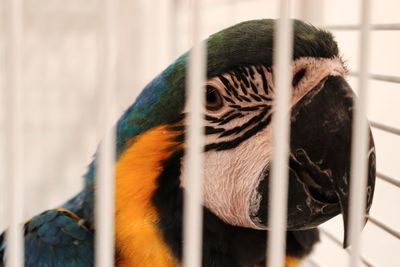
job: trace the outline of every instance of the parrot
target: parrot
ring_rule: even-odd
[[[269,185],[273,150],[271,121],[274,113],[275,85],[273,56],[275,19],[260,19],[242,22],[209,36],[204,42],[206,49],[206,79],[203,87],[205,97],[203,107],[204,145],[203,149],[204,165],[203,198],[202,267],[249,267],[266,266],[267,237],[269,230]],[[134,103],[124,112],[116,124],[115,199],[115,228],[115,265],[119,267],[181,266],[183,256],[183,209],[185,186],[184,178],[187,172],[183,163],[185,158],[185,133],[189,108],[186,104],[186,88],[187,66],[190,55],[190,50],[177,59],[144,87]],[[318,225],[342,213],[344,225],[344,247],[348,247],[347,232],[349,193],[351,158],[352,118],[356,95],[346,80],[347,70],[333,35],[329,32],[302,21],[293,19],[293,51],[290,67],[290,126],[288,162],[288,190],[285,262],[286,267],[297,267],[312,251],[319,238]],[[23,226],[25,266],[69,266],[80,267],[93,266],[96,223],[94,217],[94,197],[96,190],[96,169],[98,164],[96,153],[84,176],[84,185],[82,190],[59,207],[45,211],[26,222]],[[375,184],[375,147],[371,131],[369,127],[367,184],[365,214],[367,218],[372,202]],[[0,236],[0,267],[5,263],[6,237],[4,233]]]

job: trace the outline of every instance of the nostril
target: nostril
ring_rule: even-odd
[[[303,149],[296,149],[296,158],[292,155],[290,159],[289,164],[290,168],[297,174],[297,176],[306,187],[310,195],[313,199],[323,203],[334,204],[339,202],[339,199],[329,180],[328,173],[327,171],[323,171],[318,168],[313,164],[311,162],[306,153]]]
[[[315,180],[308,172],[304,171],[300,171],[299,173],[299,177],[307,187],[311,195],[314,199],[324,203],[338,203],[339,201],[338,197],[337,196],[333,190],[329,188],[325,188],[317,183]]]
[[[305,75],[306,73],[306,69],[302,68],[304,69],[300,69],[293,77],[292,84],[293,87],[297,87],[297,86],[301,80]]]

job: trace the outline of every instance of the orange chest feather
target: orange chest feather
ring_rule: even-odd
[[[170,148],[179,145],[171,140],[178,135],[176,132],[168,131],[165,126],[161,126],[152,129],[137,137],[129,148],[125,150],[116,164],[116,205],[115,224],[116,243],[118,248],[119,258],[118,266],[121,267],[151,266],[155,267],[160,266],[176,266],[178,265],[171,252],[164,242],[160,232],[157,227],[158,218],[158,214],[151,202],[151,198],[156,188],[156,180],[163,168],[162,161],[170,156],[174,150]]]
[[[116,194],[115,233],[119,259],[117,265],[119,267],[174,267],[180,265],[173,256],[170,250],[163,240],[161,233],[157,227],[159,217],[157,211],[153,206],[151,202],[151,198],[156,188],[156,180],[163,170],[162,161],[170,156],[181,145],[171,140],[179,134],[176,132],[167,131],[166,126],[162,126],[152,129],[137,137],[129,148],[125,150],[116,164]],[[294,267],[298,265],[299,260],[292,257],[286,257],[285,267]]]

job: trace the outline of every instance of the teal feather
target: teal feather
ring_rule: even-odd
[[[74,218],[67,213],[57,210],[49,210],[31,219],[24,227],[24,231],[25,239],[24,243],[25,251],[25,266],[30,267],[45,266],[49,267],[60,266],[64,267],[73,266],[86,267],[93,266],[94,259],[93,242],[93,231],[83,226]],[[1,245],[0,256],[4,253],[4,233],[0,238]],[[0,267],[4,266],[4,262],[0,261]]]

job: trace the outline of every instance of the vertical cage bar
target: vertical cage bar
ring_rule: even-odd
[[[282,0],[280,6],[280,18],[278,19],[275,31],[274,52],[275,78],[276,84],[274,105],[275,109],[272,122],[273,124],[273,141],[274,147],[272,165],[272,178],[270,182],[270,189],[269,212],[268,216],[270,231],[269,230],[267,249],[267,266],[272,267],[276,267],[283,266],[284,262],[285,241],[286,237],[287,213],[288,172],[289,138],[290,125],[289,121],[290,111],[289,105],[290,93],[290,83],[292,51],[292,44],[293,40],[292,36],[293,28],[292,22],[289,18],[290,10],[290,0]]]
[[[200,40],[200,36],[202,25],[202,6],[203,2],[198,0],[192,0],[190,4],[191,24],[191,39],[193,47],[189,54],[188,67],[188,73],[186,81],[187,106],[189,107],[189,115],[187,119],[187,135],[185,165],[186,172],[185,181],[184,216],[184,247],[183,266],[188,267],[200,267],[202,256],[202,224],[203,220],[202,199],[203,163],[203,156],[202,154],[204,141],[203,130],[203,106],[205,94],[203,86],[206,75],[205,69],[206,65],[206,54],[204,45]]]
[[[351,174],[349,208],[349,240],[352,247],[349,266],[356,267],[361,266],[360,255],[360,251],[362,242],[361,237],[361,231],[365,222],[365,214],[367,177],[368,127],[367,129],[366,109],[368,92],[369,76],[368,78],[369,66],[370,32],[370,0],[362,0],[360,54],[359,69],[360,67],[359,88],[359,93],[354,105],[353,124],[351,166]]]
[[[7,156],[5,159],[6,176],[9,182],[8,193],[8,229],[6,235],[7,246],[6,247],[6,266],[11,267],[23,267],[23,233],[22,229],[23,213],[23,175],[22,170],[23,150],[23,113],[21,71],[22,73],[22,45],[23,23],[23,6],[21,0],[8,0],[5,7],[6,13],[6,36],[5,40],[6,50],[6,78],[4,111],[5,113],[5,143]]]
[[[100,38],[99,51],[99,84],[100,88],[99,105],[98,131],[103,139],[100,144],[98,153],[96,175],[95,210],[95,223],[96,227],[95,244],[95,266],[102,267],[109,267],[114,266],[114,256],[115,252],[114,247],[114,178],[115,174],[114,167],[116,148],[115,141],[116,129],[112,125],[113,116],[115,111],[115,97],[113,93],[115,83],[116,55],[116,38],[115,34],[116,16],[116,0],[102,0],[99,11],[100,19],[99,40]]]

